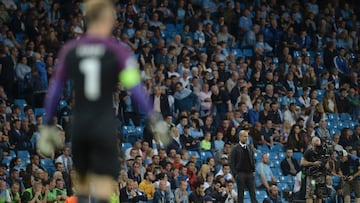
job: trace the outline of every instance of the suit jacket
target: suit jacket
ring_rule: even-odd
[[[160,107],[161,113],[163,116],[164,117],[169,114],[170,114],[170,110],[169,101],[167,95],[163,94],[161,94],[160,97]],[[154,104],[154,95],[151,95],[151,96],[152,108]]]
[[[137,196],[133,198],[128,196],[126,189],[126,187],[122,187],[124,188],[120,189],[120,202],[123,203],[135,203],[141,201],[147,201],[147,197],[146,196],[143,192],[139,191],[137,191]]]
[[[232,148],[230,158],[230,165],[232,172],[233,175],[234,173],[234,177],[242,170],[244,165],[247,164],[251,164],[249,165],[252,172],[255,172],[255,164],[254,153],[250,146],[248,145],[247,144],[246,150],[248,150],[249,157],[250,163],[241,163],[242,157],[243,155],[244,157],[244,153],[242,153],[242,149],[240,144],[237,144]]]
[[[163,195],[162,192],[159,190],[157,190],[154,195],[153,203],[168,203],[170,200],[170,196],[166,190],[164,193]]]
[[[175,149],[179,154],[180,152],[183,147],[181,144],[181,141],[179,137],[179,139],[180,143],[179,143],[174,139],[172,138],[170,143],[167,148],[168,152],[172,149]]]

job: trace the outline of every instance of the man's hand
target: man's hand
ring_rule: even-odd
[[[320,161],[316,161],[312,163],[314,164],[312,165],[317,166],[321,166],[322,162]]]

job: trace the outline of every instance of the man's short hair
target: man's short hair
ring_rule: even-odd
[[[112,1],[108,0],[102,0],[97,2],[89,3],[89,2],[85,4],[86,13],[86,17],[85,15],[88,24],[91,24],[100,20],[101,19],[103,14],[109,9],[113,9],[113,6]]]

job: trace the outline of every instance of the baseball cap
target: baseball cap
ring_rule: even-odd
[[[224,153],[221,157],[221,159],[228,159],[228,156],[225,154]]]

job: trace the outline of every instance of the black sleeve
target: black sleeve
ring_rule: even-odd
[[[27,203],[27,202],[32,200],[31,197],[30,193],[28,191],[24,191],[21,197],[21,202]]]
[[[231,151],[230,158],[230,166],[232,173],[234,176],[235,177],[237,172],[236,169],[236,165],[238,158],[238,154],[240,153],[237,153],[237,145],[235,145]]]
[[[285,174],[285,176],[289,174],[289,170],[286,162],[286,159],[285,159],[281,161],[280,166],[281,170],[283,174],[284,176]]]

